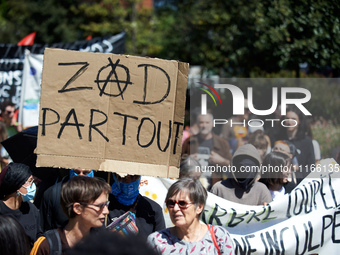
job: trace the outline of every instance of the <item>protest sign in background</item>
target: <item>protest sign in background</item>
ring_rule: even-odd
[[[139,174],[164,177],[178,177],[178,173],[184,117],[184,111],[188,70],[188,64],[174,61],[119,55],[81,52],[52,49],[45,49],[44,60],[38,140],[37,147],[37,166],[90,169],[132,174]]]
[[[21,91],[23,80],[24,58],[28,55],[24,53],[28,50],[32,54],[43,54],[46,47],[60,48],[65,49],[84,51],[91,52],[112,53],[121,54],[125,52],[125,33],[123,32],[116,35],[103,37],[94,38],[90,40],[86,40],[67,43],[41,44],[35,44],[31,46],[19,46],[12,44],[0,44],[0,102],[7,100],[9,100],[16,104],[18,108],[21,101]],[[41,66],[42,68],[42,62],[40,62]]]
[[[209,193],[202,219],[205,223],[224,226],[228,229],[234,242],[235,254],[310,254],[337,254],[340,247],[340,181],[339,177],[340,167],[333,159],[326,159],[321,161],[321,165],[298,185],[291,193],[278,200],[272,202],[265,206],[249,206],[231,202]],[[143,175],[140,187],[140,193],[156,201],[162,207],[167,227],[172,226],[168,211],[164,202],[168,189],[175,180],[145,177]]]
[[[26,50],[25,54],[23,74],[23,78],[20,108],[19,109],[20,114],[19,117],[19,121],[23,126],[23,128],[37,126],[38,124],[40,104],[40,94],[41,86],[40,88],[42,72],[43,54],[33,54],[28,50]]]

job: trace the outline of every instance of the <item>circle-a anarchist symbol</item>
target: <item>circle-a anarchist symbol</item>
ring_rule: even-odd
[[[100,92],[99,95],[102,96],[103,94],[108,96],[115,97],[121,96],[124,101],[123,94],[129,84],[133,84],[130,81],[130,77],[129,70],[126,66],[119,64],[119,58],[114,64],[110,58],[108,58],[109,62],[109,64],[105,66],[104,66],[98,71],[97,78],[95,81],[97,84],[98,88]],[[107,87],[108,83],[117,83],[118,92],[117,94],[113,94],[105,92]],[[118,77],[116,70],[117,67],[123,68],[126,74],[126,80],[119,80]],[[100,79],[101,74],[106,68],[112,68],[105,79]],[[110,78],[114,75],[114,79]]]

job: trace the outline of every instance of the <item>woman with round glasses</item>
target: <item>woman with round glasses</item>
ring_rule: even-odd
[[[174,224],[174,227],[155,232],[148,236],[147,243],[153,248],[163,254],[234,254],[233,244],[230,236],[227,230],[220,226],[205,225],[200,220],[200,216],[203,212],[207,197],[207,193],[200,181],[189,178],[183,178],[173,184],[169,189],[166,198],[166,203],[172,223]]]
[[[42,234],[40,223],[39,211],[34,204],[30,202],[35,197],[36,188],[32,174],[28,165],[18,163],[11,163],[2,169],[0,176],[0,215],[9,215],[15,218],[23,227],[29,239],[31,247],[32,247],[37,238]]]
[[[109,212],[108,209],[109,201],[107,201],[107,197],[111,190],[110,185],[98,178],[90,178],[83,176],[75,176],[63,185],[61,191],[61,205],[69,220],[65,227],[56,229],[61,242],[61,254],[65,254],[65,251],[73,246],[85,237],[89,235],[91,228],[95,228],[102,227],[106,217]],[[55,250],[55,247],[50,247],[48,240],[46,238],[47,233],[46,231],[45,236],[41,237],[36,241],[30,255],[43,255],[52,254],[51,250]]]

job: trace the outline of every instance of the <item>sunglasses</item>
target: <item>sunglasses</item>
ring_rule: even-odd
[[[190,204],[194,204],[192,203],[190,203],[183,200],[177,201],[169,199],[170,200],[165,201],[167,207],[170,208],[174,208],[174,207],[177,203],[179,207],[181,209],[186,209],[188,208]]]
[[[106,202],[99,204],[82,203],[79,204],[86,205],[91,205],[97,207],[101,210],[103,210],[105,206],[108,207],[110,203],[110,201],[106,201]]]

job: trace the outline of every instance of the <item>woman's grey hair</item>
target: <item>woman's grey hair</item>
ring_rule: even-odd
[[[207,192],[199,180],[190,178],[184,178],[179,180],[170,186],[170,187],[167,194],[166,199],[167,200],[181,192],[186,193],[187,193],[191,201],[195,206],[201,205],[205,206],[207,197]]]

